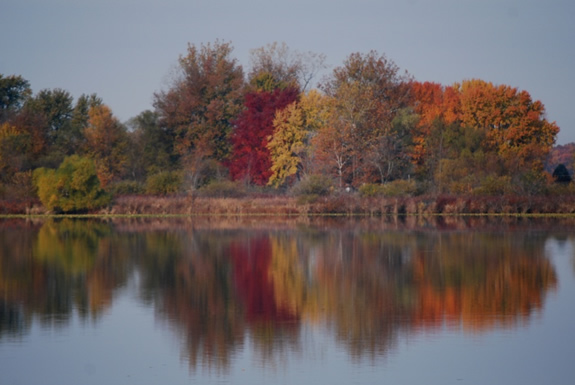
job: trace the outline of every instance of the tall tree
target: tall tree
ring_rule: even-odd
[[[548,122],[545,118],[545,110],[543,104],[539,101],[533,101],[529,93],[506,85],[497,85],[480,80],[463,81],[459,87],[461,95],[461,123],[466,126],[486,131],[486,138],[489,148],[496,152],[504,164],[505,169],[510,173],[514,173],[522,169],[536,169],[542,171],[543,164],[554,143],[559,129],[555,122]]]
[[[325,55],[311,52],[302,52],[290,50],[285,42],[279,43],[275,42],[265,46],[252,50],[250,59],[251,65],[251,69],[248,78],[251,84],[265,89],[269,91],[279,85],[295,87],[303,91],[309,90],[307,89],[313,85],[311,83],[321,70],[325,69]],[[270,82],[275,82],[274,86],[264,85],[265,81]]]
[[[245,109],[235,121],[235,129],[232,137],[233,149],[229,164],[230,174],[235,181],[243,179],[250,183],[261,185],[266,185],[272,173],[271,168],[272,164],[268,147],[268,143],[274,131],[273,122],[277,112],[297,100],[299,92],[294,88],[277,88],[273,91],[257,91],[246,94],[245,99]]]
[[[287,178],[297,174],[301,164],[300,154],[304,151],[304,141],[306,137],[306,133],[304,129],[304,119],[303,114],[296,101],[285,108],[277,112],[273,122],[274,131],[269,140],[267,146],[270,152],[271,164],[271,173],[268,184],[278,187],[282,185],[286,182]]]
[[[410,107],[399,110],[386,134],[375,138],[370,144],[365,155],[366,164],[366,168],[371,167],[375,174],[370,177],[372,181],[376,180],[383,184],[383,183],[397,179],[401,179],[410,176],[412,167],[411,168],[410,149],[412,146],[412,135],[418,120],[417,116]]]
[[[546,121],[543,104],[538,101],[533,101],[528,93],[506,85],[496,85],[475,78],[446,88],[433,83],[415,83],[413,87],[415,98],[414,108],[420,118],[416,131],[413,158],[419,169],[419,175],[429,179],[435,178],[434,186],[441,186],[439,190],[454,192],[469,192],[477,189],[502,192],[514,189],[519,193],[534,191],[528,185],[535,180],[543,180],[543,164],[554,142],[559,129],[556,124]]]
[[[352,162],[352,150],[350,137],[350,133],[345,123],[335,117],[331,117],[328,123],[319,130],[311,139],[315,163],[314,172],[319,173],[325,173],[329,175],[333,175],[338,181],[338,185],[341,189],[348,181],[347,176],[347,172]]]
[[[393,120],[398,112],[403,108],[408,107],[411,101],[411,77],[406,73],[402,74],[396,64],[392,61],[372,50],[367,54],[354,53],[348,57],[343,66],[336,68],[323,87],[327,95],[332,97],[336,101],[335,108],[337,123],[345,133],[342,137],[349,139],[348,148],[350,152],[351,160],[346,168],[346,182],[356,184],[370,180],[370,165],[364,156],[378,147],[374,144],[383,136],[390,135]]]
[[[117,179],[122,175],[127,159],[126,153],[127,139],[126,129],[113,115],[110,109],[105,105],[92,107],[89,111],[89,118],[88,125],[83,132],[86,139],[85,148],[85,153],[89,155],[95,162],[97,174],[102,186],[105,187],[111,182]]]
[[[165,130],[174,132],[177,137],[176,149],[183,156],[193,156],[194,152],[201,152],[203,156],[222,161],[229,155],[229,136],[232,129],[231,122],[241,110],[244,79],[243,69],[231,55],[233,49],[230,43],[215,41],[198,47],[190,44],[186,55],[179,58],[179,73],[168,90],[159,92],[154,95],[154,105],[160,118],[160,124]]]
[[[0,183],[10,182],[14,174],[19,171],[26,169],[26,165],[30,151],[30,146],[31,142],[28,133],[20,127],[7,122],[0,124]]]
[[[438,83],[426,82],[412,82],[413,99],[413,110],[420,117],[413,131],[413,147],[410,155],[415,167],[415,171],[418,178],[436,188],[440,184],[434,180],[438,166],[447,149],[446,138],[447,132],[459,126],[460,104],[460,93],[452,87],[445,87]]]
[[[71,121],[72,128],[74,137],[77,141],[81,137],[83,128],[88,125],[89,117],[89,112],[92,107],[102,106],[103,100],[94,93],[89,95],[83,94],[77,99],[76,103],[72,112]],[[79,143],[74,143],[74,145],[76,148]]]
[[[313,90],[302,94],[299,101],[291,104],[284,109],[277,112],[273,123],[274,131],[268,143],[272,164],[271,168],[272,174],[268,183],[277,187],[287,182],[289,177],[299,179],[302,175],[311,170],[314,162],[310,139],[322,128],[326,125],[329,119],[329,98],[323,95],[318,90]]]
[[[62,89],[44,89],[28,100],[23,110],[24,113],[31,116],[36,116],[36,120],[42,120],[41,128],[45,142],[45,152],[41,162],[43,166],[55,168],[61,163],[65,156],[75,153],[78,149],[81,133],[81,128],[72,126],[72,121],[74,110],[73,98],[69,92]]]
[[[128,151],[128,161],[127,165],[129,177],[138,180],[144,180],[147,175],[157,173],[161,171],[169,170],[173,168],[177,158],[174,152],[174,139],[171,133],[160,126],[158,113],[153,111],[148,110],[141,113],[129,121],[130,132],[128,133],[130,145]]]
[[[0,73],[0,123],[9,117],[9,114],[21,109],[25,102],[31,95],[31,91],[29,82],[20,76],[16,75],[5,76]]]

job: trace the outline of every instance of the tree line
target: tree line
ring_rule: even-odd
[[[101,98],[94,94],[81,96],[76,100],[63,89],[43,90],[33,95],[28,81],[18,75],[0,76],[0,192],[4,198],[40,195],[42,202],[54,200],[53,208],[65,205],[60,200],[87,189],[87,184],[105,192],[162,194],[198,191],[216,185],[268,186],[287,191],[314,177],[333,190],[348,188],[377,193],[381,186],[396,185],[405,193],[434,194],[540,194],[546,192],[554,178],[544,168],[560,127],[546,119],[544,104],[532,98],[527,91],[478,79],[466,80],[450,85],[418,81],[384,55],[374,51],[350,54],[341,65],[328,72],[324,55],[292,50],[285,44],[273,43],[251,51],[249,72],[234,58],[232,43],[217,41],[208,44],[190,45],[178,61],[177,72],[166,87],[153,95],[153,110],[148,110],[122,124]]]

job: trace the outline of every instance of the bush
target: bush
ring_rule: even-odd
[[[114,196],[121,195],[137,195],[145,193],[145,186],[141,183],[136,181],[126,180],[124,181],[120,181],[112,184],[107,188],[108,192]]]
[[[486,177],[481,181],[480,186],[474,189],[473,192],[476,195],[494,196],[508,194],[512,193],[512,189],[511,178],[508,176],[495,176],[491,175]]]
[[[183,177],[181,172],[173,171],[166,171],[151,175],[146,179],[145,193],[153,195],[165,195],[179,193],[182,189],[183,181]]]
[[[416,182],[413,180],[394,180],[396,181],[389,182],[382,185],[378,184],[366,184],[362,185],[359,189],[360,195],[364,197],[382,196],[389,197],[397,197],[410,196],[415,194],[417,190]]]
[[[410,196],[415,194],[417,190],[416,182],[413,180],[396,180],[391,182],[390,182],[383,185],[383,194],[388,197],[395,197]]]
[[[202,187],[198,190],[201,195],[209,197],[218,197],[223,198],[228,197],[241,197],[246,194],[244,185],[239,183],[225,180],[221,180],[217,181],[214,181]]]
[[[309,175],[303,179],[292,188],[291,193],[296,196],[302,196],[307,195],[314,196],[326,196],[330,194],[333,189],[333,184],[332,179],[328,177],[323,175]]]
[[[67,213],[82,212],[99,208],[105,206],[110,203],[111,197],[101,187],[93,161],[87,158],[74,155],[64,159],[64,160],[57,170],[42,168],[36,169],[33,174],[34,183],[37,189],[38,196],[43,205],[51,211]]]
[[[0,197],[4,199],[16,200],[29,199],[34,199],[36,196],[36,190],[33,181],[32,171],[15,172],[6,184],[0,186]]]
[[[359,190],[360,196],[365,197],[369,197],[382,196],[383,194],[383,187],[381,184],[367,183],[359,187]]]

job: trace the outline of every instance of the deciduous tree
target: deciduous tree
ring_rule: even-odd
[[[15,173],[23,169],[26,161],[27,155],[30,151],[30,138],[27,132],[23,131],[20,127],[14,125],[7,122],[0,124],[0,182],[8,182]]]
[[[10,114],[15,112],[21,109],[25,102],[31,95],[30,83],[19,75],[11,75],[7,76],[0,74],[0,122],[6,120]]]
[[[130,129],[128,133],[128,139],[130,144],[128,150],[127,170],[128,174],[131,179],[143,181],[149,175],[173,169],[178,158],[177,154],[174,151],[174,138],[170,131],[165,130],[160,124],[159,119],[159,113],[147,109],[127,122]]]
[[[545,118],[545,110],[543,104],[539,101],[533,101],[527,91],[522,91],[506,85],[497,85],[477,79],[462,82],[459,88],[461,95],[461,113],[460,118],[462,125],[485,131],[487,144],[491,150],[495,151],[500,158],[507,173],[515,173],[521,170],[542,170],[543,164],[554,142],[559,129],[555,122],[548,122]]]
[[[66,158],[57,170],[43,168],[39,168],[34,171],[34,178],[38,193],[38,196],[45,207],[56,212],[78,212],[95,209],[104,206],[109,203],[110,197],[101,189],[100,184],[93,161],[87,158],[75,155]]]
[[[369,181],[368,162],[365,157],[369,148],[375,144],[382,137],[390,134],[393,120],[400,109],[408,107],[411,101],[411,78],[407,73],[402,74],[395,63],[374,51],[367,54],[354,53],[348,57],[343,66],[336,68],[331,76],[323,87],[327,95],[335,100],[335,111],[336,121],[333,127],[338,126],[343,135],[338,136],[348,140],[347,146],[350,156],[350,161],[345,172],[347,182],[353,184]]]
[[[257,91],[246,94],[245,101],[245,109],[235,122],[235,129],[232,137],[233,151],[229,163],[230,176],[235,180],[246,180],[250,183],[261,185],[267,184],[272,173],[271,168],[272,164],[268,147],[268,142],[274,131],[273,122],[277,112],[297,100],[299,92],[294,88],[277,88],[273,91]]]
[[[298,179],[313,168],[312,163],[314,163],[311,139],[317,132],[327,124],[329,117],[329,99],[316,90],[311,90],[310,92],[302,94],[300,100],[277,112],[273,123],[274,131],[268,144],[271,156],[272,164],[271,168],[272,172],[269,183],[277,187],[283,185],[289,178],[294,177]]]
[[[251,63],[251,69],[248,75],[248,79],[250,83],[260,89],[272,90],[278,86],[285,87],[295,87],[305,92],[308,88],[312,86],[311,82],[321,70],[325,68],[325,55],[311,52],[302,52],[290,50],[286,43],[279,43],[275,42],[265,46],[252,50],[250,59]]]
[[[154,106],[160,117],[160,125],[167,131],[173,131],[176,136],[176,150],[183,156],[194,153],[202,145],[207,144],[209,148],[201,148],[201,153],[205,152],[204,157],[210,157],[222,162],[229,154],[230,148],[229,138],[232,128],[231,122],[241,110],[244,81],[243,69],[231,55],[233,49],[230,43],[218,41],[199,46],[188,45],[187,55],[179,57],[179,73],[169,89],[155,94]]]
[[[90,108],[88,126],[84,129],[84,134],[86,141],[84,152],[94,159],[96,166],[98,177],[103,187],[105,187],[112,181],[119,178],[122,174],[127,160],[126,152],[127,140],[126,129],[113,115],[110,109],[105,104]]]

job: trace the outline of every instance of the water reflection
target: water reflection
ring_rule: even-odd
[[[164,221],[81,221],[68,219],[35,224],[21,221],[4,221],[0,234],[0,340],[26,334],[32,322],[38,322],[45,327],[65,327],[74,312],[82,319],[98,322],[112,304],[117,290],[126,287],[136,276],[139,302],[154,308],[159,318],[178,334],[191,368],[202,366],[226,371],[235,355],[249,342],[265,362],[276,364],[285,354],[302,351],[305,325],[322,327],[356,359],[386,355],[402,335],[452,328],[462,329],[473,333],[522,325],[543,308],[547,294],[557,286],[556,273],[545,254],[544,246],[549,234],[545,222],[512,223],[443,219],[431,222],[410,217],[406,220],[375,220],[299,219],[271,223],[256,219],[253,223],[200,220]],[[477,226],[480,230],[466,231]]]

